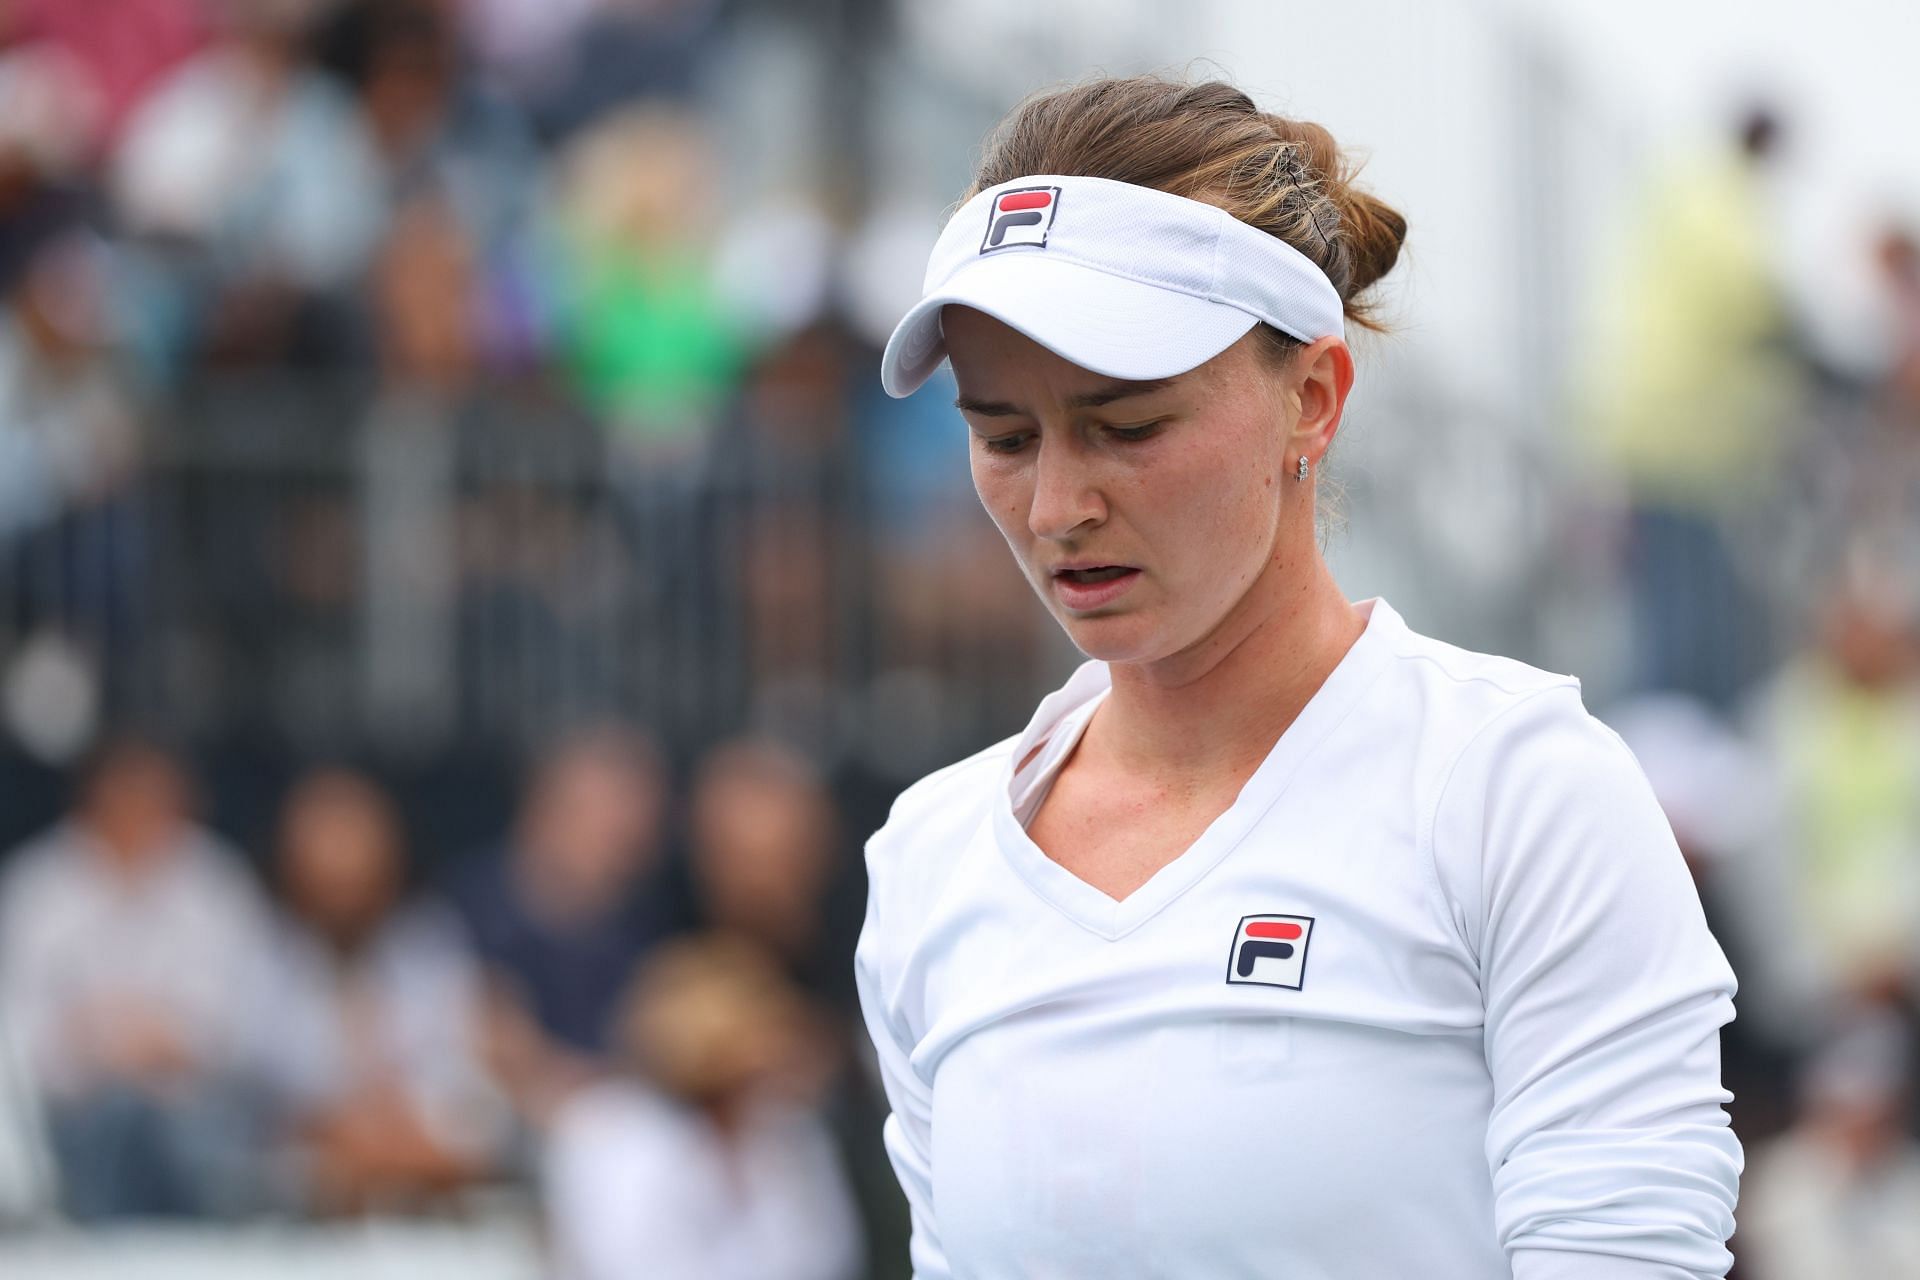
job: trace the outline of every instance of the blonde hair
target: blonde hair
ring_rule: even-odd
[[[734,935],[710,933],[682,936],[659,944],[636,968],[624,990],[619,1018],[621,1048],[629,1064],[640,1069],[666,1092],[689,1102],[729,1100],[768,1073],[783,1069],[812,1032],[812,1015],[805,998],[764,948]]]

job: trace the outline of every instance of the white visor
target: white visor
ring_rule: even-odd
[[[1088,176],[1029,175],[986,189],[967,202],[948,222],[931,254],[920,301],[899,321],[886,346],[880,371],[884,389],[898,399],[918,389],[947,356],[940,309],[949,303],[973,307],[1006,323],[1073,363],[1110,377],[1136,381],[1172,377],[1213,358],[1262,320],[1304,342],[1345,333],[1339,294],[1319,267],[1292,246],[1213,205],[1130,183]]]

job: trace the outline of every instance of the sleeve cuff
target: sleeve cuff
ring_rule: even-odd
[[[1701,1274],[1662,1262],[1603,1254],[1517,1247],[1511,1253],[1514,1280],[1707,1280]]]

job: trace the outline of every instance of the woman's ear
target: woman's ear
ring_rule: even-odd
[[[1346,401],[1355,380],[1355,370],[1350,351],[1344,341],[1335,335],[1317,340],[1297,353],[1293,367],[1294,395],[1300,405],[1300,416],[1291,435],[1290,452],[1303,452],[1315,460],[1324,456],[1338,430]]]

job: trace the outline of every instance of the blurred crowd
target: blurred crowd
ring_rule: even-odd
[[[1867,242],[1841,246],[1834,260],[1864,259],[1876,287],[1881,340],[1843,363],[1821,354],[1781,277],[1770,217],[1803,139],[1769,107],[1742,115],[1725,148],[1691,156],[1651,183],[1602,303],[1578,411],[1613,505],[1628,638],[1623,697],[1600,711],[1637,751],[1686,853],[1714,929],[1740,978],[1736,1020],[1721,1037],[1731,1112],[1748,1151],[1734,1246],[1738,1277],[1920,1276],[1920,1130],[1912,1110],[1920,1027],[1920,222],[1871,209]]]
[[[0,594],[0,631],[10,636],[8,726],[38,757],[61,764],[125,710],[198,735],[277,735],[327,750],[374,738],[438,750],[468,731],[518,739],[612,707],[677,739],[777,719],[832,753],[848,749],[841,686],[872,683],[861,726],[931,699],[952,702],[959,733],[976,733],[979,707],[1013,705],[1024,691],[1001,684],[1000,704],[927,679],[955,650],[1032,652],[1037,611],[1001,573],[993,538],[973,520],[963,452],[932,397],[901,406],[875,383],[873,249],[888,233],[868,222],[858,173],[814,171],[803,154],[753,168],[733,137],[831,139],[834,117],[781,101],[765,47],[806,62],[807,11],[705,0],[9,0],[0,7]],[[931,742],[911,761],[875,752],[887,768],[934,763],[949,743]],[[809,121],[809,131],[743,115],[771,107]],[[786,15],[791,41],[754,34]]]
[[[25,1123],[45,1133],[59,1170],[60,1211],[83,1226],[136,1218],[336,1218],[373,1213],[454,1216],[485,1210],[487,1190],[532,1188],[541,1198],[557,1276],[628,1277],[641,1262],[657,1275],[842,1277],[859,1274],[868,1236],[856,1191],[879,1116],[858,1071],[849,920],[838,814],[825,782],[802,755],[764,738],[725,741],[703,757],[680,795],[659,746],[628,727],[591,725],[550,746],[525,781],[511,826],[441,881],[422,875],[394,797],[370,774],[337,762],[305,770],[285,792],[261,878],[244,854],[196,819],[195,783],[181,755],[152,739],[114,738],[84,767],[70,813],[8,858],[0,892],[0,1008],[27,1087],[9,1090],[4,1141],[20,1142]]]
[[[782,6],[665,0],[0,0],[0,838],[21,843],[0,855],[0,1224],[468,1216],[533,1202],[557,1280],[649,1274],[767,1280],[905,1274],[905,1211],[879,1145],[880,1101],[851,1001],[851,952],[864,899],[859,847],[902,782],[1018,728],[1060,665],[1059,642],[977,509],[942,388],[895,403],[877,389],[876,304],[860,282],[891,232],[846,166],[748,189],[722,100],[751,99],[740,32]],[[1911,1109],[1920,1003],[1920,227],[1888,214],[1863,246],[1883,305],[1882,347],[1843,367],[1815,353],[1780,277],[1767,214],[1794,122],[1758,110],[1720,147],[1651,176],[1599,296],[1562,422],[1580,492],[1553,530],[1573,579],[1598,575],[1619,607],[1616,692],[1599,710],[1633,745],[1670,816],[1742,988],[1722,1049],[1747,1164],[1736,1276],[1920,1276],[1920,1132]]]
[[[971,496],[951,438],[870,386],[876,355],[837,276],[827,214],[734,210],[711,81],[727,76],[744,6],[684,0],[4,0],[0,14],[0,706],[9,741],[4,826],[25,842],[0,856],[0,1223],[459,1217],[532,1200],[557,1276],[850,1277],[905,1246],[851,1004],[851,951],[863,902],[858,848],[890,777],[946,749],[938,740],[854,760],[834,702],[852,624],[887,630],[866,727],[922,709],[946,614],[978,600],[986,648],[1033,645],[1017,584],[930,583],[928,569],[983,561],[990,542],[952,531]],[[829,610],[844,580],[896,583]]]

